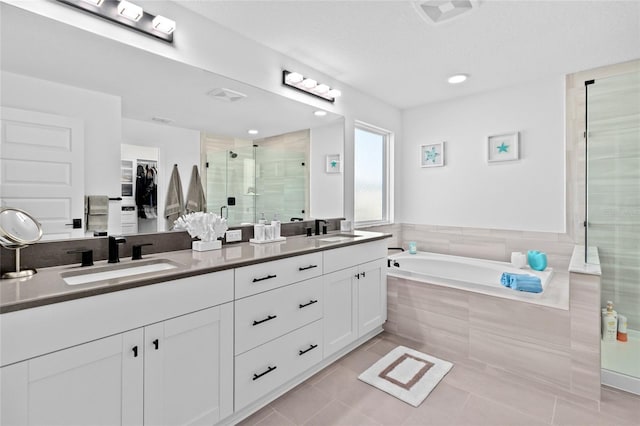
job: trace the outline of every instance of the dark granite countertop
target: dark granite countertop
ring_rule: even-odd
[[[98,282],[71,286],[64,282],[61,273],[78,272],[89,273],[93,270],[107,265],[106,261],[96,262],[94,266],[81,268],[78,264],[53,267],[40,269],[36,275],[26,278],[0,280],[0,314],[117,291],[224,270],[300,255],[388,238],[390,234],[362,231],[351,232],[356,238],[335,242],[319,241],[325,237],[331,237],[332,233],[318,237],[306,237],[302,236],[288,237],[286,241],[263,244],[242,243],[225,245],[222,249],[204,252],[185,250],[144,255],[144,260],[165,260],[175,263],[178,267],[164,271],[152,272],[134,276],[110,279]],[[135,265],[137,261],[121,259],[120,265]]]

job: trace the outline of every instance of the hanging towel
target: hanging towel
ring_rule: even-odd
[[[197,166],[195,164],[192,169],[192,172],[187,194],[186,209],[186,213],[197,212],[206,212],[206,200]]]
[[[506,287],[511,288],[515,290],[536,293],[541,293],[542,291],[541,279],[537,276],[524,274],[519,274],[503,273],[501,277],[501,284]]]
[[[174,225],[174,221],[184,213],[184,204],[181,180],[179,174],[177,165],[174,165],[169,183],[164,213],[167,223],[167,229],[172,230]]]
[[[88,231],[108,231],[108,223],[109,201],[108,196],[87,196],[85,199],[86,225]]]

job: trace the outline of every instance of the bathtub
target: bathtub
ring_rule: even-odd
[[[510,298],[523,298],[539,297],[545,292],[553,275],[553,271],[550,267],[543,271],[536,271],[529,269],[516,269],[510,263],[425,252],[419,252],[413,255],[407,252],[403,252],[389,257],[389,267],[387,271],[388,276],[409,279],[447,287]],[[503,272],[518,274],[531,274],[540,277],[543,289],[543,293],[527,293],[507,288],[501,285],[500,279]]]

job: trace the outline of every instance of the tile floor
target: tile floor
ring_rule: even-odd
[[[640,397],[606,387],[602,388],[601,402],[582,399],[571,394],[554,391],[540,383],[524,380],[511,374],[469,359],[461,359],[455,355],[385,332],[331,365],[240,423],[244,426],[332,425],[392,425],[397,426],[424,425],[481,425],[485,426],[522,425],[572,425],[579,426],[640,425]],[[415,408],[371,386],[357,380],[358,375],[397,345],[403,345],[454,362],[454,367],[420,406]]]

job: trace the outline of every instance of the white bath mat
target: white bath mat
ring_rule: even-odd
[[[440,381],[452,368],[453,364],[403,346],[398,346],[357,377],[362,381],[374,386],[395,397],[415,407],[421,404]]]

